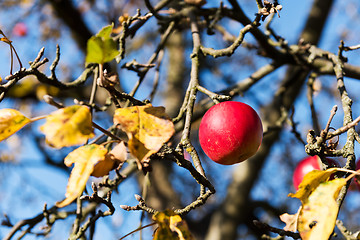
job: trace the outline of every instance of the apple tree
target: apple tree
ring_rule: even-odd
[[[0,1],[0,78],[0,203],[1,218],[0,235],[2,239],[172,239],[328,239],[332,238],[359,239],[359,178],[356,165],[360,138],[356,128],[360,118],[358,91],[360,78],[358,1],[308,0],[304,1],[230,0],[225,1],[187,0],[145,0],[119,1],[97,0],[26,0],[16,1]]]

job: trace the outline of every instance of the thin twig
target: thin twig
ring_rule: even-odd
[[[360,121],[360,116],[358,117],[353,121],[345,126],[342,127],[332,132],[329,132],[327,135],[326,139],[330,139],[335,136],[337,136],[348,131],[351,128],[355,127]]]
[[[54,79],[56,79],[56,75],[55,70],[59,62],[60,58],[60,48],[58,44],[56,46],[56,56],[53,62],[50,67],[51,74],[51,78]]]
[[[200,45],[201,51],[205,56],[208,55],[212,56],[215,58],[225,56],[231,56],[235,51],[241,44],[245,36],[245,34],[252,30],[254,28],[260,25],[259,24],[259,23],[261,15],[257,15],[255,19],[252,23],[247,25],[242,29],[240,31],[238,36],[233,44],[226,48],[218,50],[215,50],[211,48],[206,48]]]
[[[293,238],[294,239],[299,239],[301,238],[299,233],[295,233],[295,232],[288,231],[281,229],[275,228],[265,223],[259,222],[261,221],[254,220],[253,222],[256,227],[262,230],[273,232],[279,234],[281,236],[288,236]]]
[[[92,121],[92,125],[106,135],[112,138],[113,139],[120,141],[121,141],[123,140],[109,131],[103,128],[97,124],[93,122]]]
[[[120,240],[122,240],[134,233],[138,231],[142,231],[141,230],[154,225],[158,223],[154,222],[140,227],[139,227],[136,229],[130,232],[119,239]]]
[[[163,58],[164,54],[164,50],[162,49],[159,53],[159,55],[157,61],[155,70],[155,74],[153,86],[152,90],[148,98],[149,100],[150,98],[150,102],[152,102],[157,91],[160,77],[160,68]]]
[[[352,46],[344,46],[343,49],[344,51],[348,51],[360,49],[360,44]]]
[[[226,101],[231,99],[231,97],[230,96],[215,94],[217,93],[212,92],[209,90],[199,85],[198,84],[197,88],[199,91],[207,95],[213,100],[215,104],[219,103],[221,101]]]
[[[72,234],[76,234],[79,230],[81,221],[83,216],[82,213],[82,199],[79,197],[78,196],[76,203],[76,216],[73,226]]]
[[[160,51],[164,48],[165,44],[167,41],[172,32],[174,31],[175,23],[174,21],[173,21],[169,23],[168,27],[162,36],[162,37],[155,51],[148,61],[147,64],[153,64],[155,60],[156,60],[158,56]],[[129,94],[130,96],[134,96],[140,85],[145,77],[146,73],[148,72],[149,68],[145,68],[141,73],[138,81],[132,90]]]
[[[331,122],[337,111],[337,106],[335,106],[337,105],[333,106],[332,110],[331,110],[329,118],[325,128],[322,132],[321,130],[320,136],[323,140],[324,141],[325,141],[329,132]]]
[[[149,0],[145,0],[145,4],[146,6],[153,15],[156,18],[161,21],[166,20],[166,17],[159,15],[157,10],[155,10],[153,6],[151,4]]]
[[[106,199],[98,195],[98,192],[96,184],[93,181],[92,185],[93,193],[91,196],[86,195],[86,196],[79,197],[82,199],[80,200],[86,200],[92,202],[101,203],[106,205],[109,209],[108,211],[104,212],[104,215],[112,215],[115,211],[115,209],[112,203],[111,202],[111,195],[112,191],[107,192],[107,196]]]
[[[312,73],[309,77],[307,86],[308,86],[307,96],[310,107],[312,119],[314,130],[317,135],[320,134],[320,127],[318,119],[316,110],[315,109],[314,100],[313,102],[314,92],[314,88],[313,88],[316,76],[316,74]]]
[[[155,214],[159,211],[146,205],[145,201],[144,200],[140,195],[136,194],[135,195],[136,200],[139,202],[136,206],[131,207],[131,206],[124,205],[120,205],[121,208],[127,211],[140,210],[142,210],[148,212],[150,214]]]

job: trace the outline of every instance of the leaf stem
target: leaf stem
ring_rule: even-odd
[[[41,116],[35,117],[30,119],[31,122],[33,122],[44,119],[49,115],[43,115]]]
[[[95,68],[94,73],[93,83],[92,87],[91,94],[89,101],[89,105],[92,105],[94,102],[97,89],[97,78],[100,77],[100,82],[102,82],[103,74],[103,64],[99,64],[99,68]]]

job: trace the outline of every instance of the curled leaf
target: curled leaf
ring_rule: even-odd
[[[18,131],[27,124],[32,121],[30,119],[26,117],[20,112],[14,109],[0,109],[0,141],[1,141],[7,138]]]
[[[46,123],[39,129],[45,134],[47,143],[52,147],[59,148],[77,145],[86,143],[86,141],[94,136],[92,125],[92,121],[91,114],[89,108],[85,106],[75,105],[60,109],[52,113],[46,117]]]
[[[114,123],[119,124],[122,130],[127,133],[129,139],[128,146],[130,153],[138,159],[138,166],[140,170],[142,166],[141,164],[149,158],[153,154],[159,151],[163,144],[167,142],[171,138],[175,131],[174,126],[172,122],[165,112],[165,107],[154,107],[150,104],[143,106],[137,106],[126,108],[121,108],[116,110],[114,116]]]
[[[69,167],[74,163],[74,167],[72,170],[69,178],[66,192],[64,200],[56,203],[56,206],[60,208],[68,205],[81,195],[86,185],[88,179],[93,171],[95,165],[100,161],[104,161],[106,153],[108,152],[103,146],[94,144],[90,144],[78,148],[71,152],[64,160],[65,165]]]
[[[110,152],[106,154],[105,158],[101,161],[100,161],[95,165],[92,173],[91,176],[97,177],[101,177],[109,174],[110,171],[118,167],[120,163],[125,162],[126,160],[127,155],[127,151],[124,143],[122,142],[118,144],[117,144]]]

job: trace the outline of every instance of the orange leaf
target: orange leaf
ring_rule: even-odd
[[[47,116],[46,123],[39,128],[46,136],[46,140],[49,145],[56,148],[60,148],[70,146],[82,144],[86,143],[86,141],[94,136],[92,125],[91,113],[88,107],[75,105],[64,108],[58,110],[54,112]]]
[[[0,112],[0,141],[1,141],[7,138],[18,131],[23,127],[30,122],[32,121],[26,117],[20,112],[16,110],[12,109],[1,109]]]
[[[107,154],[106,155],[104,161],[100,161],[95,165],[92,173],[91,176],[97,177],[101,177],[106,175],[112,170],[116,168],[121,162],[125,162],[126,160],[127,155],[127,151],[124,143],[122,142],[118,144]]]
[[[100,161],[105,161],[105,156],[108,151],[101,145],[92,144],[80,147],[71,152],[64,160],[65,165],[69,167],[73,164],[75,164],[68,181],[67,189],[64,200],[56,203],[56,206],[60,208],[68,205],[81,195],[86,185],[88,179],[93,171],[95,165]]]
[[[143,106],[137,106],[126,108],[121,108],[116,110],[114,116],[114,123],[119,124],[122,130],[127,133],[129,139],[128,146],[131,154],[139,160],[138,165],[140,170],[142,166],[141,163],[149,158],[154,153],[158,152],[164,143],[165,143],[171,138],[175,131],[174,126],[172,122],[165,112],[165,107],[154,107],[150,104]]]
[[[127,158],[127,152],[126,147],[124,143],[125,142],[121,142],[115,146],[109,153],[113,159],[114,159],[121,162],[125,162]]]

